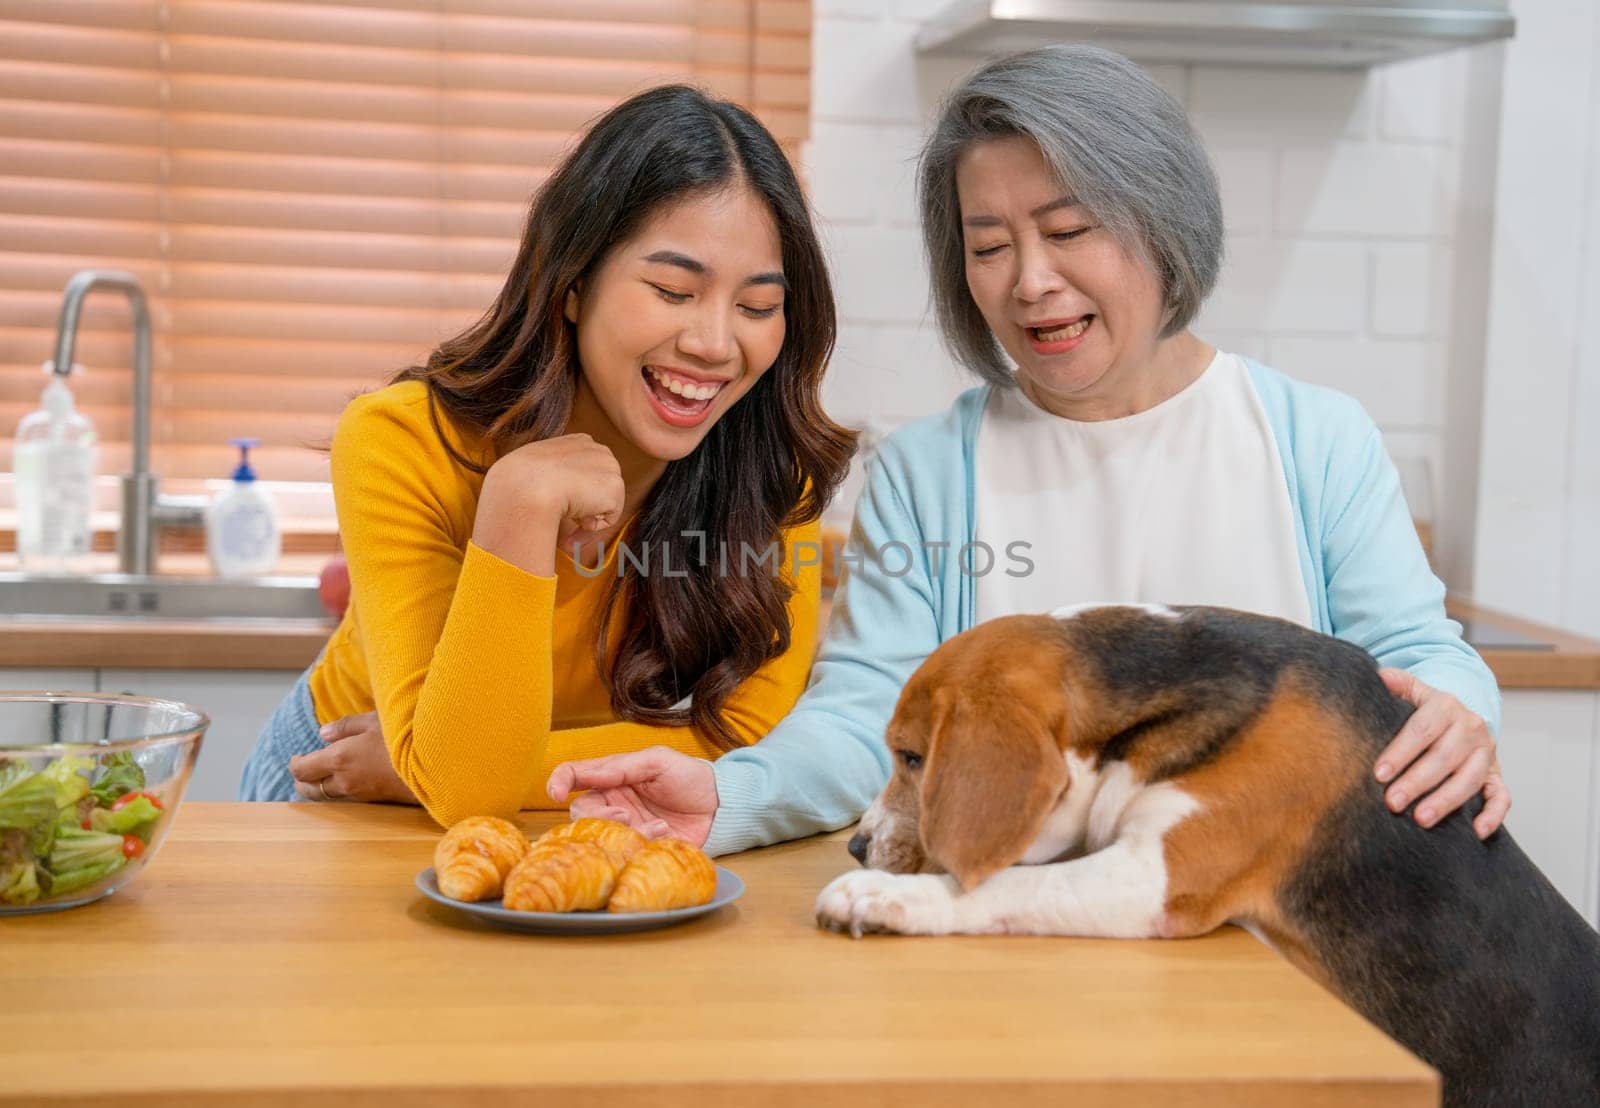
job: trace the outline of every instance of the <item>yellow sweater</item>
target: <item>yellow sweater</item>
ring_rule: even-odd
[[[714,759],[720,751],[696,729],[618,722],[592,657],[599,615],[614,566],[592,578],[579,573],[569,556],[558,554],[556,577],[534,576],[470,543],[482,477],[454,462],[430,420],[425,385],[409,380],[357,398],[345,410],[333,439],[331,463],[339,526],[352,580],[352,603],[309,679],[319,723],[377,708],[392,762],[427,810],[443,826],[470,815],[556,807],[544,791],[551,770],[561,762],[664,745],[698,757]],[[724,704],[723,717],[746,743],[758,741],[789,711],[803,690],[814,649],[820,601],[820,570],[803,566],[789,605],[791,647],[747,679]],[[440,420],[463,457],[483,459],[482,441],[462,436],[441,409]],[[815,522],[784,535],[785,553],[820,536]]]

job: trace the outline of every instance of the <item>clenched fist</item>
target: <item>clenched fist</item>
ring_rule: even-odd
[[[576,433],[529,443],[496,460],[485,477],[475,517],[473,541],[482,549],[537,576],[553,576],[556,550],[582,543],[619,522],[624,506],[625,489],[618,461],[609,448],[594,441],[588,434]]]

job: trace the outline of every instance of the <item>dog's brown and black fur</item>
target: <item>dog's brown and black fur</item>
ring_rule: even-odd
[[[953,926],[974,930],[1047,930],[1054,926],[1016,904],[1018,885],[1037,874],[1041,896],[1108,841],[1068,842],[1052,864],[1016,867],[1081,788],[1093,788],[1118,766],[1125,814],[1161,787],[1172,818],[1158,844],[1166,878],[1148,933],[1173,937],[1202,934],[1230,920],[1251,927],[1386,1032],[1442,1072],[1446,1105],[1600,1106],[1600,936],[1573,910],[1503,828],[1481,842],[1470,824],[1482,805],[1477,799],[1427,829],[1388,809],[1370,768],[1413,710],[1386,689],[1373,658],[1360,648],[1289,623],[1220,609],[1108,607],[1066,617],[1014,617],[991,621],[942,645],[906,685],[887,735],[900,766],[851,848],[865,864],[906,873],[949,874]],[[862,931],[862,919],[846,924],[848,889],[829,888],[818,901],[821,922]],[[1012,892],[985,911],[965,911],[1001,871]],[[865,927],[917,930],[915,910],[906,909]],[[875,902],[892,903],[895,893],[878,888]]]

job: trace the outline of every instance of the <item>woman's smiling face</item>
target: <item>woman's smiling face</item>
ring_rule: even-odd
[[[715,191],[690,194],[657,210],[633,237],[612,248],[595,273],[566,298],[566,316],[576,326],[581,378],[576,408],[596,407],[623,438],[646,457],[665,462],[688,456],[711,428],[775,363],[785,337],[785,285],[778,227],[766,202],[747,185],[740,183]]]
[[[1139,390],[1146,371],[1156,359],[1163,319],[1163,289],[1151,265],[1130,253],[1065,191],[1031,139],[1010,136],[978,142],[965,151],[957,164],[956,179],[965,248],[967,286],[984,319],[1017,367],[1018,383],[1034,402],[1061,415],[1080,410],[1119,412]]]

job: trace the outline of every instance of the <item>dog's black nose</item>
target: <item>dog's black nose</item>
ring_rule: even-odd
[[[866,866],[868,846],[871,836],[858,832],[848,841],[848,852],[861,864]]]

